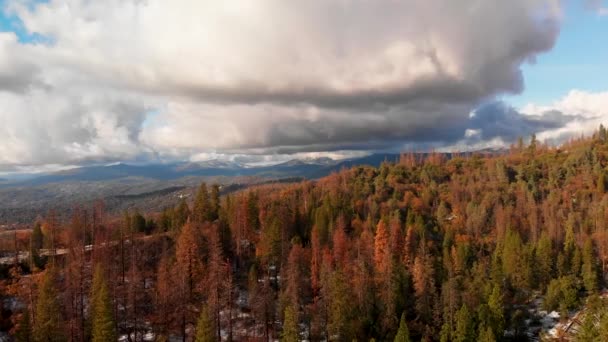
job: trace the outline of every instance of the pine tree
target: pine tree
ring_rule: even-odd
[[[21,320],[20,318],[19,324],[15,333],[15,338],[17,342],[32,342],[32,327],[31,327],[29,311],[27,308],[22,315]]]
[[[247,195],[246,202],[245,201],[246,209],[246,220],[247,226],[249,230],[257,232],[260,228],[260,217],[259,219],[260,214],[259,203],[258,205],[259,199],[257,193],[250,190]]]
[[[188,221],[183,228],[176,244],[176,266],[179,270],[180,279],[186,294],[187,302],[190,302],[193,296],[197,284],[202,272],[202,267],[200,255],[200,241],[196,230],[193,224]]]
[[[68,340],[64,334],[63,327],[63,323],[60,305],[58,301],[58,294],[55,285],[55,274],[52,268],[46,271],[42,280],[36,307],[35,323],[33,327],[33,337],[35,342],[59,342]]]
[[[211,189],[210,198],[210,220],[213,221],[219,218],[220,212],[221,203],[220,198],[220,188],[218,184],[214,184]]]
[[[480,330],[479,335],[476,341],[481,342],[495,342],[497,341],[493,331],[491,327],[487,327],[485,328],[481,327]]]
[[[195,342],[214,342],[216,337],[213,319],[209,312],[208,308],[204,307],[202,310],[197,322],[196,331]]]
[[[433,311],[433,303],[435,303],[436,297],[434,278],[434,274],[435,272],[432,260],[429,256],[421,252],[421,256],[415,256],[412,274],[416,303],[415,302],[416,309],[422,320],[424,322],[428,324],[431,323]]]
[[[103,269],[100,263],[98,264],[95,270],[92,287],[91,300],[92,340],[93,342],[116,341],[117,339],[113,314],[112,302],[110,296]]]
[[[531,156],[535,156],[537,148],[538,142],[537,137],[536,139],[536,134],[532,134],[530,140],[530,144],[528,148],[529,152],[530,152]]]
[[[602,316],[606,314],[605,304],[600,297],[594,294],[589,297],[586,304],[586,308],[583,320],[581,325],[577,330],[574,341],[579,342],[590,342],[597,341],[599,336],[601,335],[601,324]]]
[[[544,291],[552,278],[553,274],[553,269],[554,257],[551,240],[547,234],[544,231],[538,241],[535,251],[536,273],[539,288]]]
[[[34,244],[32,240],[30,240],[30,247],[29,251],[30,255],[29,265],[32,272],[34,272],[38,269],[42,268],[43,264],[42,260],[40,256],[39,251],[38,249],[34,248]]]
[[[488,300],[488,307],[490,311],[491,315],[491,327],[487,327],[493,331],[493,336],[502,336],[503,334],[505,324],[504,311],[504,305],[502,291],[500,285],[496,284],[493,289],[491,294]]]
[[[210,316],[214,321],[214,325],[216,333],[216,338],[220,340],[220,313],[222,306],[222,300],[221,296],[224,288],[231,292],[230,278],[226,278],[226,266],[222,253],[222,248],[217,225],[212,224],[208,232],[209,234],[207,240],[208,258],[206,270],[205,288],[207,301],[207,309]]]
[[[450,342],[451,334],[452,332],[450,326],[451,325],[449,321],[445,321],[442,325],[440,332],[439,339],[440,342]]]
[[[280,220],[276,218],[263,226],[262,232],[259,244],[257,246],[256,252],[257,256],[268,262],[272,264],[276,264],[280,259],[282,250],[281,245],[282,240],[281,239],[281,225]]]
[[[517,140],[517,147],[516,147],[518,152],[522,152],[524,147],[523,137],[519,136]]]
[[[598,278],[596,260],[594,256],[593,249],[593,243],[590,237],[585,242],[582,254],[583,263],[582,268],[582,276],[585,288],[589,293],[596,293],[598,286]]]
[[[410,342],[411,340],[409,335],[409,331],[405,318],[405,313],[402,313],[398,330],[396,335],[394,339],[394,342]]]
[[[305,278],[304,249],[296,242],[291,249],[288,259],[287,267],[283,268],[282,270],[284,274],[281,280],[283,284],[283,292],[281,296],[281,307],[285,308],[290,305],[297,309],[304,300],[304,292],[306,288]]]
[[[386,257],[389,252],[389,238],[387,229],[385,224],[382,220],[378,223],[374,243],[374,262],[376,267],[376,271],[380,276],[385,275],[387,268],[389,265],[390,259]]]
[[[194,223],[201,224],[206,221],[211,220],[212,213],[211,212],[211,205],[209,199],[209,195],[206,183],[202,182],[199,188],[195,198],[193,207],[192,212],[192,219]]]
[[[284,317],[283,330],[281,336],[281,341],[286,342],[295,342],[299,341],[299,330],[297,322],[297,314],[292,305],[288,305],[284,312]]]
[[[155,320],[152,322],[156,323],[159,337],[168,335],[168,329],[177,318],[176,308],[176,295],[177,293],[175,284],[177,280],[171,275],[173,274],[174,264],[167,255],[163,255],[160,259],[156,275],[155,307],[156,311]]]
[[[182,228],[186,223],[191,213],[187,203],[185,199],[182,199],[177,207],[173,210],[173,229],[178,231],[182,229]]]
[[[32,230],[31,238],[31,242],[32,248],[38,250],[42,248],[43,247],[44,237],[42,232],[41,225],[40,223],[36,223],[34,226]]]
[[[348,340],[352,333],[351,329],[352,307],[352,301],[349,294],[350,292],[345,278],[341,271],[337,270],[328,275],[329,284],[325,285],[330,288],[326,297],[329,301],[328,324],[328,330],[331,336],[339,336],[340,340]]]
[[[529,286],[528,271],[528,265],[524,246],[518,232],[509,229],[506,233],[502,254],[502,259],[503,271],[506,277],[509,278],[514,285],[519,288],[526,288]]]
[[[603,171],[601,171],[598,177],[597,186],[598,193],[599,192],[603,194],[608,190],[607,177],[606,173]]]
[[[574,229],[574,220],[572,215],[570,215],[566,223],[566,228],[562,252],[560,254],[558,257],[558,264],[559,268],[558,270],[560,275],[577,274],[577,265],[572,265],[577,262],[575,255],[574,255],[577,248],[575,240]]]
[[[593,342],[598,341],[599,332],[599,328],[596,324],[596,319],[594,315],[587,313],[584,318],[581,325],[578,329],[577,333],[574,340],[576,342]]]
[[[30,237],[30,266],[31,270],[37,269],[42,267],[43,265],[42,259],[41,259],[39,254],[39,250],[43,247],[44,237],[42,232],[40,223],[36,223],[33,228],[32,233]]]
[[[572,276],[577,277],[580,275],[583,260],[582,259],[582,254],[581,250],[577,245],[574,250],[571,261],[570,266],[571,267],[570,271]]]
[[[600,314],[599,325],[599,340],[604,341],[608,341],[608,309],[604,308],[601,312]]]
[[[606,142],[607,138],[608,137],[606,128],[602,125],[604,124],[600,124],[599,129],[599,138],[602,142]]]
[[[475,341],[475,334],[474,323],[470,313],[466,305],[463,304],[461,308],[456,315],[456,327],[453,338],[453,342],[464,342]]]

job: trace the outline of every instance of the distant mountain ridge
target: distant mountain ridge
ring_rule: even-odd
[[[358,165],[364,165],[377,166],[385,160],[395,161],[399,159],[399,154],[373,154],[368,156],[350,159],[336,160],[329,158],[294,159],[274,165],[252,166],[236,162],[219,160],[213,160],[198,162],[186,162],[163,164],[135,165],[123,163],[101,166],[88,166],[40,175],[24,180],[7,181],[0,183],[0,187],[23,187],[36,186],[64,182],[97,182],[114,180],[126,178],[144,178],[165,181],[169,181],[187,177],[214,177],[218,176],[231,177],[254,176],[271,179],[291,177],[300,177],[312,179],[323,177],[334,171]]]
[[[276,182],[297,182],[303,179],[317,179],[343,169],[366,165],[376,167],[385,161],[394,162],[399,160],[400,154],[371,154],[366,156],[349,159],[335,160],[328,158],[295,159],[274,165],[249,165],[236,162],[217,160],[146,165],[133,165],[121,163],[102,166],[88,166],[39,175],[23,175],[0,182],[0,224],[29,224],[39,215],[43,215],[52,208],[68,214],[74,205],[90,204],[95,200],[103,200],[107,210],[116,214],[128,209],[137,208],[147,211],[157,211],[174,204],[181,199],[191,197],[201,181],[221,184],[225,193],[245,188],[252,185]],[[477,151],[481,154],[501,154],[505,151]],[[428,153],[417,153],[418,158],[424,158]],[[454,154],[444,153],[447,159],[453,158]],[[458,153],[466,155],[471,153]]]
[[[25,179],[4,180],[0,182],[0,188],[17,187],[27,187],[66,182],[93,182],[112,181],[122,179],[146,179],[162,181],[170,181],[188,177],[248,177],[253,176],[262,178],[273,179],[296,177],[311,179],[321,178],[335,171],[360,165],[379,166],[383,161],[395,162],[399,160],[400,154],[384,153],[379,153],[355,158],[335,160],[327,157],[315,158],[295,159],[272,165],[250,165],[233,161],[228,161],[216,159],[198,162],[182,162],[163,164],[136,165],[124,163],[100,166],[88,166],[39,175],[33,175]],[[502,154],[505,150],[482,150],[480,151],[463,153]],[[448,159],[452,157],[453,153],[443,153]],[[416,153],[422,158],[429,153]]]

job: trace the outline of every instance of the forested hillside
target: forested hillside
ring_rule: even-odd
[[[3,249],[21,251],[21,262],[8,262],[4,269],[2,327],[19,341],[111,341],[121,336],[126,340],[264,341],[268,340],[397,341],[494,341],[528,340],[540,324],[531,307],[535,301],[546,311],[557,311],[564,321],[589,302],[577,333],[563,332],[566,337],[584,341],[608,341],[608,315],[602,298],[608,255],[608,137],[603,126],[593,137],[572,141],[554,149],[535,140],[513,146],[504,156],[457,156],[404,154],[398,163],[383,163],[379,168],[353,167],[313,182],[265,185],[220,197],[218,187],[202,184],[196,196],[160,213],[127,213],[119,219],[104,215],[102,202],[93,208],[76,209],[70,222],[59,222],[51,212],[45,220],[34,223],[32,232],[4,236]]]

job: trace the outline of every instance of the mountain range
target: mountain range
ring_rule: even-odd
[[[175,205],[179,200],[193,196],[198,185],[202,182],[221,184],[223,193],[239,190],[251,185],[270,182],[296,182],[306,178],[312,180],[323,177],[340,170],[362,165],[377,167],[384,161],[394,162],[399,159],[399,154],[371,154],[366,156],[349,159],[334,160],[330,158],[295,159],[273,165],[254,165],[222,160],[211,160],[200,162],[179,162],[173,163],[140,165],[121,163],[109,165],[89,166],[42,174],[22,174],[17,177],[0,179],[0,226],[20,224],[29,224],[38,217],[47,213],[49,209],[54,209],[67,215],[75,205],[90,205],[94,200],[103,200],[109,212],[119,213],[125,210],[138,209],[145,211],[158,211],[170,205]],[[500,154],[505,150],[482,150],[473,153]],[[447,153],[443,155],[450,159],[453,154]],[[418,154],[421,158],[426,154]]]
[[[22,174],[17,177],[0,179],[0,225],[28,224],[53,208],[69,216],[70,209],[76,205],[87,205],[96,200],[103,200],[109,212],[118,213],[124,210],[137,208],[143,211],[155,211],[176,203],[181,199],[192,196],[198,184],[203,181],[221,184],[224,193],[244,188],[250,185],[268,182],[298,181],[302,179],[316,179],[342,169],[358,165],[378,166],[384,161],[397,161],[399,154],[372,154],[367,156],[358,158],[338,160],[327,158],[305,159],[296,159],[278,164],[258,166],[220,160],[212,160],[201,162],[181,162],[161,164],[138,165],[122,163],[107,165],[82,167],[42,174]]]
[[[109,165],[95,166],[88,166],[39,175],[30,175],[13,180],[7,179],[1,182],[0,188],[37,186],[63,182],[90,182],[109,181],[127,178],[142,178],[163,181],[169,181],[187,177],[238,177],[253,176],[268,179],[274,179],[288,177],[298,177],[313,179],[325,176],[334,171],[358,165],[366,165],[377,166],[385,160],[394,161],[398,159],[398,154],[374,154],[364,157],[341,160],[335,160],[328,158],[302,159],[296,159],[273,165],[258,166],[220,160],[212,160],[200,162],[185,162],[162,164],[137,165],[121,163]]]

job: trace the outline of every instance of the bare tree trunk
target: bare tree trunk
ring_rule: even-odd
[[[233,300],[232,296],[233,286],[233,281],[231,269],[230,264],[230,262],[227,258],[226,262],[227,270],[228,274],[227,272],[228,298],[228,325],[229,330],[228,333],[228,341],[232,341],[233,340],[232,317],[232,310]]]
[[[181,322],[182,328],[182,342],[186,342],[186,322],[185,311],[182,311],[182,324]]]
[[[19,253],[17,243],[17,233],[15,229],[14,231],[14,253],[15,263],[15,267],[17,267],[19,263]]]

